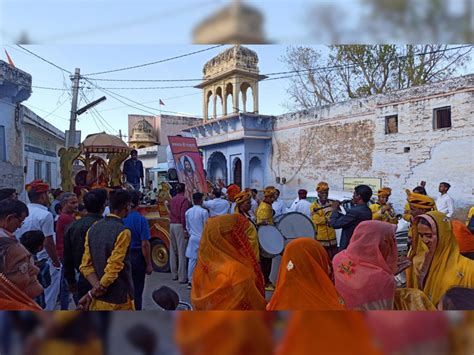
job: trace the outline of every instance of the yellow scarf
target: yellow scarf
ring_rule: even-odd
[[[436,211],[431,211],[424,215],[418,216],[416,220],[423,219],[427,220],[436,232],[437,243],[434,250],[427,250],[422,246],[425,244],[419,237],[416,228],[413,238],[415,249],[414,261],[419,265],[421,261],[424,263],[418,271],[414,282],[414,286],[424,291],[433,304],[437,305],[447,290],[455,286],[473,288],[474,286],[474,261],[468,259],[460,255],[459,248],[453,233],[450,219],[443,213]],[[426,276],[419,276],[426,271]],[[418,260],[419,256],[423,260]]]

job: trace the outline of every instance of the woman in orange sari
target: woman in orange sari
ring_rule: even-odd
[[[268,313],[255,311],[247,312],[239,312],[220,311],[216,312],[183,312],[179,314],[176,321],[175,334],[175,340],[182,355],[219,355],[223,354],[230,355],[271,355],[273,352],[271,325],[268,321]]]
[[[455,286],[461,287],[474,288],[474,261],[460,255],[458,244],[454,236],[450,219],[443,213],[435,211],[416,217],[416,229],[413,238],[413,245],[418,247],[413,249],[416,251],[420,250],[421,245],[427,250],[422,252],[420,262],[421,267],[416,272],[414,281],[414,287],[423,291],[428,297],[432,303],[436,306],[448,289]],[[415,253],[414,258],[418,258]]]
[[[452,222],[453,232],[459,246],[459,250],[462,255],[474,261],[474,235],[470,231],[466,225],[461,221],[453,218]]]
[[[292,313],[288,326],[282,341],[276,354],[279,355],[315,355],[338,354],[369,355],[382,354],[375,346],[374,339],[370,332],[368,325],[362,313],[350,311],[340,312],[310,312],[296,311]]]
[[[265,298],[263,276],[255,254],[250,244],[249,239],[245,232],[248,228],[249,221],[244,217],[238,214],[228,214],[209,219],[205,226],[199,248],[197,264],[193,274],[193,287],[191,293],[191,302],[195,310],[265,310]]]
[[[362,222],[357,226],[347,249],[337,254],[333,260],[333,264],[335,275],[335,285],[337,290],[343,298],[349,309],[368,310],[393,309],[396,285],[394,275],[397,270],[398,257],[395,236],[396,226],[385,222],[373,220]]]
[[[282,257],[275,291],[267,307],[268,311],[283,310],[345,310],[344,302],[337,292],[331,280],[332,273],[332,269],[328,254],[322,245],[314,239],[308,238],[299,238],[290,242],[286,247]]]
[[[0,310],[22,310],[39,311],[43,309],[32,299],[38,296],[44,291],[42,287],[39,283],[37,277],[39,272],[39,268],[35,266],[33,258],[29,252],[17,240],[6,238],[0,238]]]

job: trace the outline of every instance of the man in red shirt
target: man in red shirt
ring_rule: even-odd
[[[185,188],[185,184],[179,183],[176,188],[177,193],[172,199],[170,205],[170,239],[171,243],[170,254],[170,267],[173,280],[178,280],[182,284],[187,284],[187,260],[185,254],[187,243],[187,237],[185,213],[190,206],[189,200],[184,196]]]
[[[61,210],[56,226],[56,246],[57,254],[60,259],[62,264],[64,265],[64,234],[67,229],[75,220],[74,214],[77,210],[79,201],[75,193],[67,192],[62,195],[60,200]],[[61,273],[60,294],[59,294],[61,310],[68,310],[69,302],[69,291],[64,276],[64,268],[62,268]]]

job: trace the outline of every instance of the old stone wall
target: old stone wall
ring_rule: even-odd
[[[468,206],[474,205],[474,124],[473,100],[474,90],[474,74],[438,83],[396,92],[392,94],[374,96],[368,99],[359,99],[276,117],[274,125],[271,154],[269,161],[271,174],[270,181],[281,190],[283,199],[290,201],[294,199],[299,188],[314,191],[317,181],[326,180],[334,190],[343,190],[343,177],[373,177],[382,179],[382,185],[390,186],[393,190],[391,199],[397,210],[402,211],[406,196],[404,189],[415,187],[422,180],[427,181],[428,194],[437,198],[439,181],[447,181],[453,186],[449,192],[455,200],[458,217],[463,217]],[[447,106],[451,108],[451,128],[433,129],[434,109]],[[386,134],[385,117],[398,114],[398,133]],[[284,177],[287,183],[282,183]]]

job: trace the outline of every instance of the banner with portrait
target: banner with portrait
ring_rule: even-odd
[[[168,139],[173,157],[176,167],[179,182],[184,183],[186,187],[185,196],[192,202],[192,195],[197,192],[206,193],[208,192],[204,171],[202,159],[199,151],[197,145],[195,138],[176,136],[168,136]]]

